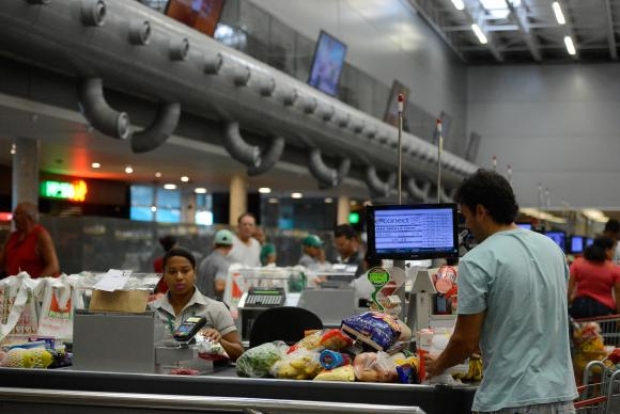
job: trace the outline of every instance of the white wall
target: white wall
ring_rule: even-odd
[[[596,207],[613,209],[620,207],[620,109],[620,66],[616,64],[578,65],[474,67],[468,68],[467,129],[479,132],[482,138],[477,164],[489,168],[494,153],[498,160],[498,171],[506,173],[508,163],[512,166],[514,187],[520,206],[539,206],[538,182],[550,190],[550,207],[561,207],[564,199],[571,207]],[[546,207],[548,203],[544,199],[541,206]]]

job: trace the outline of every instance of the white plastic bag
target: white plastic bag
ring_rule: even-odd
[[[62,275],[58,278],[44,278],[44,282],[39,287],[42,291],[42,303],[37,334],[43,336],[50,336],[67,340],[73,339],[73,328],[74,312],[76,308],[84,308],[82,297],[75,288],[78,280],[79,276],[73,275],[70,276]]]
[[[27,272],[21,272],[17,275],[8,277],[4,279],[0,280],[0,342],[9,334],[26,335],[32,335],[36,333],[38,328],[37,307],[37,302],[34,297],[34,291],[41,281],[38,279],[32,279]]]

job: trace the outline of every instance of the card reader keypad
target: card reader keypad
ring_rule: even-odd
[[[282,300],[282,296],[278,295],[267,295],[249,294],[245,304],[249,305],[275,306],[281,305]]]

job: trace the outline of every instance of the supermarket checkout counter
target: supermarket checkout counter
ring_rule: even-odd
[[[212,374],[203,376],[185,376],[78,371],[68,369],[44,370],[0,368],[0,412],[27,413],[44,410],[48,413],[145,413],[144,407],[155,412],[179,412],[162,401],[157,405],[148,406],[149,400],[165,396],[169,399],[181,396],[181,401],[198,400],[205,397],[217,398],[254,399],[276,401],[308,401],[333,403],[325,412],[363,412],[356,409],[355,404],[370,404],[376,406],[390,406],[411,407],[413,413],[418,406],[426,414],[470,414],[475,387],[465,386],[458,387],[368,383],[347,383],[266,379],[238,378],[233,367],[226,367]],[[21,390],[33,393],[37,398],[17,398],[13,395]],[[338,403],[351,404],[350,410],[337,411]],[[264,409],[257,412],[273,413],[287,411]],[[220,409],[202,412],[244,412]],[[295,413],[308,412],[297,407],[288,412]],[[79,395],[91,397],[92,403],[87,398],[78,399]],[[63,396],[54,401],[52,395]],[[111,398],[101,400],[107,395]],[[125,400],[128,405],[121,406]]]

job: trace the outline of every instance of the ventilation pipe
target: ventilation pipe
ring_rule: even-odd
[[[321,104],[319,107],[318,111],[317,111],[322,120],[326,122],[330,121],[333,118],[335,110],[334,106],[330,104]]]
[[[144,46],[149,44],[151,39],[152,31],[151,23],[147,20],[134,19],[130,21],[129,28],[128,39],[130,44],[140,46]]]
[[[93,27],[100,27],[104,24],[107,14],[107,8],[106,3],[102,0],[82,0],[81,5],[80,14],[81,20],[83,25]]]
[[[305,114],[312,114],[316,110],[317,104],[317,100],[313,96],[305,95],[301,95],[297,97],[297,101],[295,105],[299,107]]]
[[[330,168],[323,162],[321,150],[317,148],[315,148],[310,151],[308,162],[309,169],[311,173],[319,182],[319,187],[323,189],[337,187],[348,174],[351,164],[350,159],[346,158],[342,158],[337,169]]]
[[[424,203],[429,201],[430,182],[426,182],[421,186],[419,186],[414,178],[409,178],[406,183],[407,190],[409,195],[416,201]]]
[[[203,56],[203,73],[210,75],[218,74],[223,64],[222,54],[218,52],[205,52]]]
[[[245,142],[240,133],[239,122],[230,122],[225,127],[223,138],[223,145],[232,157],[236,160],[250,167],[258,168],[261,164],[261,156],[259,147],[250,145]]]
[[[131,148],[134,153],[142,153],[150,151],[162,145],[174,132],[179,122],[181,111],[181,105],[178,103],[166,103],[160,105],[154,120],[148,127],[141,131],[134,133],[131,139]]]
[[[260,158],[260,165],[256,166],[250,166],[247,170],[247,174],[250,176],[254,176],[262,174],[266,172],[272,168],[280,159],[283,153],[285,145],[285,139],[280,136],[273,138],[269,145]]]
[[[453,197],[456,192],[456,188],[451,191],[447,192],[444,188],[440,188],[439,191],[439,198],[442,203],[454,203],[454,201]]]
[[[351,123],[351,128],[354,133],[358,134],[362,132],[365,126],[365,125],[364,121],[360,118],[354,118],[352,122]]]
[[[382,197],[389,197],[391,189],[395,182],[397,178],[395,173],[390,173],[390,175],[386,181],[382,181],[377,174],[376,168],[373,166],[367,166],[365,172],[365,181],[372,194]]]
[[[81,111],[92,127],[101,132],[114,138],[123,139],[127,139],[131,134],[130,120],[126,112],[119,112],[111,108],[105,99],[102,80],[99,78],[90,78],[82,81],[78,88],[78,100]]]

